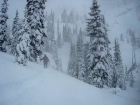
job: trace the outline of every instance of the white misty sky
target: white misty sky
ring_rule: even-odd
[[[75,9],[80,12],[87,12],[85,11],[84,10],[85,7],[87,9],[85,5],[91,5],[92,0],[47,0],[46,6],[46,10],[45,11],[47,10],[49,13],[51,9],[57,11],[55,12],[59,11],[57,12],[62,12],[63,8],[68,7],[66,8],[71,8],[72,5],[74,7],[71,9]],[[13,20],[15,16],[16,11],[18,8],[19,13],[19,17],[22,18],[23,18],[24,14],[23,14],[25,6],[26,6],[26,0],[8,0],[8,5],[9,3],[8,10],[8,14],[9,18],[8,21],[8,25],[9,23],[11,27]],[[3,0],[0,0],[0,6],[1,4]]]
[[[51,9],[55,11],[57,13],[55,14],[62,12],[63,9],[66,8],[69,10],[71,9],[75,9],[76,11],[80,13],[84,13],[88,14],[89,10],[89,9],[91,6],[92,0],[47,0],[46,6],[46,10],[44,10],[49,12],[47,13],[49,13]],[[26,5],[26,0],[8,0],[8,5],[9,3],[8,10],[8,17],[9,15],[8,23],[11,25],[13,21],[13,19],[15,16],[16,11],[18,8],[19,13],[19,17],[22,18],[23,18],[24,15],[23,12]],[[98,0],[100,5],[102,3],[103,3],[105,0],[99,0]],[[108,2],[106,2],[107,4],[112,0],[106,0]],[[0,6],[1,4],[3,0],[0,0]],[[116,0],[113,0],[114,1]]]
[[[90,12],[89,8],[91,7],[92,0],[47,0],[46,6],[46,10],[44,11],[47,11],[49,14],[51,9],[56,12],[55,13],[56,18],[58,18],[58,15],[59,17],[64,8],[67,8],[67,12],[68,11],[72,9],[76,10],[78,13],[83,15],[84,14],[88,15],[89,11]],[[100,5],[101,12],[105,15],[106,21],[111,23],[111,20],[114,21],[114,16],[117,14],[119,14],[120,11],[124,11],[122,10],[120,10],[123,9],[123,5],[121,5],[121,8],[113,9],[116,8],[114,7],[119,5],[120,2],[121,4],[123,0],[97,0],[99,5]],[[26,0],[8,0],[9,7],[8,8],[8,14],[9,18],[8,21],[8,25],[12,26],[13,20],[15,16],[16,11],[18,8],[19,13],[19,17],[22,18],[23,18],[24,14],[24,9],[26,5]],[[130,8],[134,9],[137,6],[135,5],[140,5],[139,3],[140,0],[131,0],[136,3],[134,3],[134,8],[132,7]],[[134,25],[137,29],[139,27],[135,24],[138,22],[131,22],[132,25],[130,26]],[[129,19],[127,20],[132,20],[135,21],[132,18],[132,16],[127,18]],[[129,22],[127,21],[125,23],[121,23],[123,24],[120,26],[122,26]],[[136,17],[136,15],[135,13],[131,14],[135,17]],[[3,0],[0,0],[0,6],[1,4]],[[119,10],[119,13],[118,10],[116,9],[121,9]],[[121,21],[123,22],[124,19]]]

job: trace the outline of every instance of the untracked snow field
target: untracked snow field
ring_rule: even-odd
[[[34,63],[28,62],[27,66],[23,66],[16,63],[13,63],[14,59],[14,57],[8,54],[7,54],[0,52],[0,58],[1,56],[0,63],[0,105],[140,105],[140,88],[129,88],[125,91],[119,90],[118,94],[113,94],[111,89],[108,88],[100,89],[97,88],[92,85],[87,84],[83,82],[73,78],[65,74],[55,70],[51,68],[51,66],[45,69],[44,70],[43,65]]]

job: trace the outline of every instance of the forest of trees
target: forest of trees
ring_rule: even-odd
[[[27,61],[37,62],[37,58],[43,54],[43,52],[48,52],[52,54],[58,71],[62,71],[62,63],[61,59],[58,54],[58,49],[62,48],[65,43],[71,43],[70,50],[70,58],[68,64],[67,73],[71,76],[82,81],[95,86],[102,89],[105,85],[111,88],[115,88],[118,87],[124,90],[126,89],[126,82],[129,82],[132,88],[134,84],[134,78],[132,70],[135,68],[135,55],[133,60],[132,68],[128,69],[126,65],[124,68],[121,55],[120,45],[117,37],[114,42],[114,49],[110,49],[109,45],[111,43],[108,37],[108,30],[106,26],[106,21],[104,15],[101,14],[100,6],[98,4],[97,0],[93,0],[90,10],[89,14],[90,18],[86,19],[86,15],[84,18],[87,23],[87,27],[85,30],[74,24],[80,19],[78,13],[72,10],[68,13],[66,9],[62,10],[61,18],[55,18],[55,14],[52,10],[48,15],[48,13],[44,14],[45,10],[45,4],[46,0],[27,0],[24,12],[24,19],[20,19],[18,9],[16,12],[13,22],[11,30],[12,36],[10,36],[10,27],[8,27],[7,22],[8,17],[7,13],[8,9],[8,0],[3,0],[1,5],[0,18],[0,51],[9,53],[15,56],[15,61],[26,66]],[[134,30],[128,29],[127,34],[129,35],[126,39],[127,43],[131,43],[133,50],[134,55],[135,53],[135,49],[140,48],[140,38],[136,38]],[[84,41],[85,36],[90,37],[90,41],[85,44]],[[77,36],[77,42],[78,43],[74,44],[72,38],[73,36]],[[124,42],[125,40],[124,36],[122,33],[120,36],[120,41]],[[114,50],[114,55],[111,55],[110,50]],[[55,19],[57,22],[57,28],[55,28]],[[126,5],[127,0],[123,0]],[[75,25],[72,30],[71,25]],[[62,31],[60,28],[62,25]]]

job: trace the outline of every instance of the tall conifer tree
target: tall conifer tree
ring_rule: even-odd
[[[44,14],[45,6],[45,0],[27,0],[27,6],[26,4],[27,10],[27,21],[31,30],[30,38],[31,42],[30,45],[31,45],[30,49],[31,47],[30,51],[31,49],[31,56],[34,60],[32,61],[36,61],[37,60],[37,56],[43,53],[42,52],[41,46],[44,44],[43,37],[47,37],[46,36],[44,29],[45,28],[44,26],[45,18]]]
[[[5,51],[5,46],[4,46],[7,40],[7,21],[8,17],[7,13],[8,7],[8,2],[7,4],[8,0],[3,0],[2,4],[1,5],[0,18],[0,51],[4,51],[5,53],[6,49]]]
[[[115,44],[114,51],[115,49],[114,54],[114,63],[117,77],[117,86],[121,88],[121,89],[125,89],[126,88],[125,84],[125,80],[124,69],[123,67],[121,55],[120,48],[118,41],[115,39]]]
[[[16,53],[16,46],[18,42],[17,43],[18,39],[18,37],[19,33],[18,35],[19,31],[19,15],[18,17],[19,14],[17,9],[16,14],[16,15],[14,19],[12,29],[12,33],[13,39],[12,40],[12,44],[11,49],[12,47],[11,53],[14,54]]]
[[[89,83],[101,88],[104,86],[102,85],[108,85],[108,72],[112,70],[111,64],[112,62],[111,63],[112,56],[111,58],[110,50],[109,46],[108,46],[110,42],[107,35],[107,30],[105,26],[105,20],[104,16],[100,14],[99,5],[98,5],[96,0],[93,0],[92,5],[91,9],[90,7],[91,12],[89,13],[90,17],[90,19],[88,19],[87,31],[89,36],[90,36],[90,42],[88,56],[88,70],[89,72],[88,77]]]

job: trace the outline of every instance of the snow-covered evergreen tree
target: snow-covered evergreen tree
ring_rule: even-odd
[[[88,56],[88,64],[89,76],[88,74],[89,79],[89,83],[101,88],[104,86],[102,85],[107,85],[108,77],[108,72],[112,70],[112,67],[110,65],[112,64],[111,59],[110,50],[109,46],[108,46],[110,42],[107,36],[107,30],[105,26],[105,22],[104,15],[103,17],[100,13],[99,7],[96,0],[93,0],[92,5],[91,9],[90,7],[91,12],[89,14],[91,18],[89,19],[88,20],[87,30],[88,34],[90,37],[90,42]]]
[[[25,17],[24,22],[26,18],[27,19],[28,14],[27,7],[28,6],[25,6],[24,15],[24,19]]]
[[[16,15],[13,22],[12,31],[12,35],[15,36],[19,33],[16,32],[18,32],[18,28],[19,20],[19,15],[18,17],[19,14],[17,9],[16,14]]]
[[[125,79],[124,70],[122,62],[120,49],[118,41],[115,39],[115,44],[114,51],[115,49],[114,54],[114,62],[115,68],[117,75],[117,86],[121,88],[121,89],[125,89]]]
[[[50,14],[47,16],[47,21],[51,21],[51,23],[54,19],[54,12],[51,10]]]
[[[130,87],[133,87],[134,85],[134,81],[135,83],[134,78],[132,71],[131,70],[130,77]]]
[[[53,30],[52,23],[53,22],[49,21],[47,23],[47,29],[48,39],[50,40],[54,40],[54,36],[52,32]]]
[[[51,46],[53,49],[53,54],[52,52],[53,56],[53,60],[54,59],[58,58],[57,48],[56,41],[54,40]]]
[[[68,17],[68,22],[72,24],[74,24],[74,11],[71,10],[71,11]]]
[[[57,44],[58,48],[61,48],[62,46],[62,42],[61,33],[59,33],[57,39]]]
[[[71,43],[70,58],[68,66],[68,74],[80,80],[85,81],[85,76],[86,72],[85,74],[86,70],[85,62],[84,55],[85,57],[83,49],[83,44],[82,33],[81,32],[83,31],[80,30],[80,33],[78,37],[77,44],[77,48],[76,50],[74,43],[73,45],[71,41]]]
[[[54,18],[54,11],[52,14],[52,38],[55,39],[55,31]]]
[[[48,15],[47,24],[47,28],[46,26],[47,30],[47,34],[48,36],[47,40],[50,41],[46,43],[50,46],[46,46],[46,47],[49,51],[49,52],[53,53],[53,48],[51,46],[54,40],[55,40],[55,36],[54,31],[55,33],[54,27],[55,29],[54,24],[54,12],[51,10],[50,14]]]
[[[108,69],[108,77],[107,76],[108,80],[107,80],[107,86],[110,87],[110,88],[113,87],[114,77],[115,77],[115,79],[116,79],[116,75],[114,75],[115,72],[114,72],[115,71],[115,66],[114,66],[114,63],[111,54],[108,54],[108,56],[106,60],[108,63],[107,69]],[[115,76],[113,77],[113,76]],[[116,81],[116,80],[115,81]]]
[[[59,59],[57,46],[56,41],[53,41],[51,48],[52,47],[53,48],[53,52],[52,55],[53,53],[53,58],[55,62],[56,68],[58,71],[62,71],[62,64],[61,59]]]
[[[63,34],[65,42],[70,42],[71,41],[72,33],[70,28],[68,24],[69,23],[66,23],[63,30]]]
[[[136,40],[135,31],[134,31],[130,29],[129,28],[128,33],[130,37],[131,44],[133,48],[133,51],[136,47],[136,43],[137,41]]]
[[[5,46],[4,44],[5,48],[4,46],[6,52],[10,54],[11,52],[11,39],[10,32],[11,34],[10,29],[10,27],[7,27],[7,35],[6,33],[7,37],[6,35],[7,39],[5,43],[4,42]]]
[[[69,26],[68,31],[68,42],[71,42],[73,34],[72,36],[72,33],[71,28]]]
[[[85,80],[84,81],[88,83],[89,83],[88,76],[88,61],[87,57],[89,48],[89,44],[88,41],[85,45],[84,43],[84,58],[83,56],[84,59],[86,71],[85,74]]]
[[[11,50],[12,48],[11,53],[14,54],[16,53],[16,46],[18,42],[17,43],[18,39],[19,33],[18,35],[19,27],[19,18],[18,14],[19,14],[17,9],[16,14],[16,15],[13,22],[12,31],[13,38],[12,39],[12,43]]]
[[[65,25],[65,41],[68,42],[69,42],[69,26],[67,22]]]
[[[7,40],[7,21],[8,17],[7,13],[8,7],[8,2],[7,4],[8,0],[3,0],[2,4],[1,5],[0,18],[0,51],[4,51],[5,53],[5,47],[7,46],[4,46]]]
[[[128,81],[129,80],[129,76],[127,66],[125,66],[125,80]]]
[[[115,69],[114,68],[112,75],[111,87],[116,88],[117,86],[117,82],[118,76]]]
[[[56,41],[54,41],[53,54],[53,58],[54,60],[56,65],[56,69],[59,70],[59,63],[58,52],[57,48]]]
[[[50,52],[50,45],[49,41],[50,43],[48,36],[45,41],[45,45],[44,43],[45,50],[46,52]]]
[[[58,48],[61,48],[62,44],[61,34],[60,31],[59,24],[59,20],[58,18],[57,25],[57,44]]]
[[[61,15],[62,23],[66,23],[67,21],[67,16],[66,9],[64,9],[62,14]]]
[[[83,40],[82,32],[81,28],[77,39],[77,54],[78,58],[83,54],[81,54],[83,49],[82,48],[83,44]]]
[[[66,42],[66,28],[64,24],[63,27],[63,42]]]
[[[84,55],[83,46],[83,41],[82,30],[80,29],[77,41],[77,78],[83,81],[85,81],[85,74],[86,70],[85,63]]]
[[[28,58],[30,55],[30,46],[29,33],[27,33],[25,32],[21,37],[20,41],[17,45],[16,48],[18,59],[18,61],[19,63],[24,65],[25,66]]]
[[[14,27],[18,27],[16,31],[16,33],[13,37],[16,43],[15,42],[16,49],[14,53],[15,57],[15,61],[19,63],[24,65],[25,66],[26,66],[27,60],[32,60],[33,62],[33,58],[31,56],[31,47],[30,43],[31,43],[30,37],[31,33],[31,28],[28,23],[27,20],[27,14],[28,10],[27,12],[27,7],[25,7],[24,15],[24,19],[23,20],[18,18],[18,11],[17,14],[15,18],[15,21],[17,18],[16,24],[18,24]]]
[[[18,26],[19,26],[18,33],[17,41],[16,46],[15,58],[17,62],[24,65],[25,67],[26,65],[27,59],[31,59],[30,56],[31,55],[30,52],[30,37],[31,31],[28,25],[26,18],[23,20],[21,20],[21,21]]]
[[[72,76],[76,78],[77,69],[76,71],[77,68],[76,57],[76,51],[75,46],[76,45],[72,44],[72,42],[71,42],[70,56],[69,62],[68,65],[68,73],[71,77]]]
[[[80,62],[77,64],[79,65],[78,68],[79,72],[78,70],[78,79],[84,81],[86,81],[86,68],[84,58],[83,59],[84,54],[82,54],[82,56],[80,57],[82,57]]]
[[[65,42],[70,42],[71,41],[72,33],[70,28],[67,22],[63,27],[63,38]]]
[[[77,24],[76,26],[73,30],[73,35],[78,35],[77,28]]]
[[[42,54],[41,47],[44,43],[43,41],[43,37],[47,37],[46,36],[44,29],[45,28],[44,25],[45,18],[44,14],[45,6],[45,0],[27,0],[27,6],[26,4],[27,10],[27,21],[31,30],[30,38],[31,42],[30,44],[31,48],[30,51],[31,49],[31,56],[33,59],[33,61],[36,61],[37,60],[37,56],[41,54]]]

